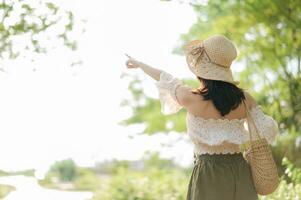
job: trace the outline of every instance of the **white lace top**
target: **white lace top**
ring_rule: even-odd
[[[242,119],[207,119],[194,115],[191,113],[187,112],[186,121],[188,135],[194,145],[194,152],[197,154],[203,154],[207,153],[212,154],[220,154],[240,152],[240,145],[248,141],[249,141],[249,134],[246,122],[247,122],[246,118]],[[175,91],[177,87],[184,84],[179,79],[164,71],[161,71],[160,78],[156,83],[159,93],[159,97],[161,104],[161,112],[166,115],[177,113],[182,107],[177,100]],[[258,105],[250,109],[250,114],[255,123],[258,130],[261,136],[265,137],[270,144],[275,140],[275,136],[279,133],[278,126],[275,120],[271,117],[263,113],[262,108]],[[255,130],[251,122],[250,127],[253,138],[257,138],[254,131]]]

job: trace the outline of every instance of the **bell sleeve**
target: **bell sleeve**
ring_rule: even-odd
[[[183,84],[179,79],[174,77],[170,74],[164,71],[163,70],[160,74],[160,78],[159,79],[155,84],[158,90],[159,94],[159,98],[161,106],[161,112],[165,115],[174,114],[172,113],[177,113],[182,107],[178,101],[177,99],[176,92],[177,87],[181,86]]]
[[[250,113],[251,117],[252,117],[257,128],[259,132],[260,136],[266,138],[269,144],[271,144],[275,141],[276,137],[279,133],[279,129],[278,124],[272,117],[264,113],[259,105],[256,106],[251,109]],[[255,132],[254,127],[251,126],[251,130],[253,128],[253,132],[254,130]]]

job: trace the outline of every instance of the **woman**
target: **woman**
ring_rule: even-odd
[[[158,89],[162,113],[166,115],[177,112],[184,107],[187,111],[186,121],[188,134],[194,146],[194,156],[195,154],[194,166],[189,183],[187,195],[187,200],[254,200],[258,199],[253,182],[249,165],[245,160],[241,151],[240,145],[248,142],[249,138],[248,131],[246,128],[246,106],[247,106],[259,132],[265,137],[270,144],[275,140],[275,137],[278,133],[278,126],[273,118],[263,113],[261,108],[250,94],[237,86],[239,82],[233,80],[232,72],[230,68],[232,62],[237,56],[237,52],[235,46],[229,39],[222,35],[215,35],[204,40],[195,40],[187,44],[184,50],[189,68],[194,74],[200,82],[199,88],[194,89],[184,84],[178,79],[166,72],[147,65],[130,57],[126,64],[128,68],[140,68],[151,77],[157,81],[156,85]],[[254,129],[250,123],[251,129]]]

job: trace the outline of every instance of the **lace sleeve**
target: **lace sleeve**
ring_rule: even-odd
[[[272,143],[274,142],[276,137],[279,133],[279,130],[277,122],[270,116],[264,113],[259,105],[258,105],[251,109],[250,113],[252,117],[253,118],[257,128],[260,133],[260,135],[265,137],[270,145]],[[251,130],[253,128],[254,130],[254,127],[251,126]]]
[[[179,111],[182,107],[179,103],[176,96],[176,90],[178,86],[182,85],[182,83],[179,79],[174,77],[170,74],[164,71],[163,70],[160,74],[160,79],[156,82],[156,86],[159,92],[159,97],[161,105],[161,112],[166,115],[175,113]]]

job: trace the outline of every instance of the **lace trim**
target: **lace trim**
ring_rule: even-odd
[[[243,122],[247,119],[246,118],[236,119],[231,119],[223,118],[225,119],[217,118],[219,119],[211,118],[205,118],[198,116],[195,115],[191,113],[187,112],[190,115],[194,118],[196,118],[203,121],[207,121],[222,122]],[[254,109],[254,108],[255,107],[251,108]]]
[[[187,129],[188,134],[191,139],[194,143],[202,143],[207,144],[213,146],[220,145],[224,142],[228,142],[234,144],[241,144],[249,141],[249,133],[247,127],[247,122],[246,118],[240,119],[215,119],[211,118],[207,119],[200,117],[194,115],[188,112],[186,117]],[[276,136],[278,133],[278,126],[274,119],[269,116],[264,114],[258,105],[251,108],[250,113],[262,137],[265,137],[270,144],[274,141]],[[256,138],[255,132],[255,128],[250,123],[252,138]]]
[[[197,141],[211,145],[220,145],[222,142],[227,141],[232,142],[230,143],[240,144],[244,141],[248,141],[248,133],[244,126],[244,120],[239,120],[217,119],[205,119],[200,117],[196,117],[188,112],[187,117],[187,128],[188,134],[193,141]]]
[[[222,145],[212,146],[198,142],[194,144],[194,153],[199,154],[229,154],[240,153],[241,151],[239,145],[228,143],[224,142]]]

